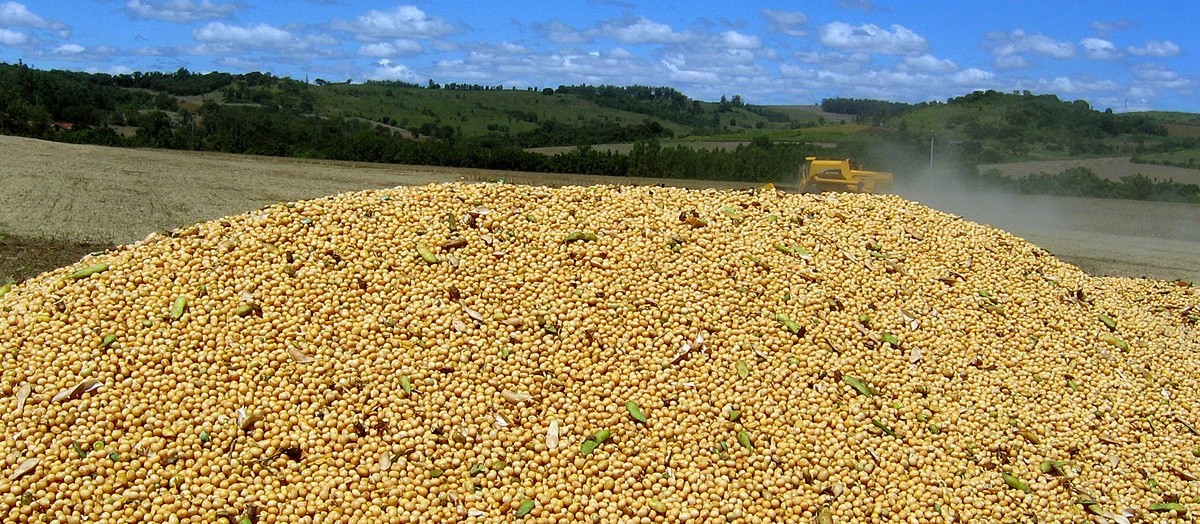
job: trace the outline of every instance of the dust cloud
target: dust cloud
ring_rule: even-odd
[[[909,164],[906,171],[896,171],[893,192],[934,209],[960,216],[964,219],[1001,229],[1041,247],[1061,259],[1091,274],[1101,276],[1146,277],[1155,279],[1200,282],[1200,205],[1177,203],[1017,194],[977,183],[967,173],[956,170],[951,165],[935,163],[931,171],[927,158],[924,165]]]

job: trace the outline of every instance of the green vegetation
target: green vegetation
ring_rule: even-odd
[[[910,104],[866,99],[833,98],[822,100],[821,109],[826,112],[853,115],[857,121],[862,122],[869,119],[878,122],[884,122],[891,118],[899,116],[911,110],[914,106]]]
[[[1134,161],[1140,163],[1192,168],[1196,168],[1200,167],[1200,148],[1194,148],[1190,149],[1181,149],[1170,151],[1155,153],[1140,153],[1133,157]]]
[[[169,148],[295,157],[622,176],[649,176],[730,180],[782,181],[792,176],[804,155],[812,152],[801,145],[775,145],[765,137],[728,151],[694,151],[687,147],[663,148],[658,140],[701,133],[786,130],[798,125],[785,113],[744,103],[739,95],[713,104],[689,99],[674,89],[661,87],[567,86],[541,90],[515,90],[486,86],[454,84],[421,86],[396,82],[370,82],[364,85],[334,84],[320,80],[314,85],[260,73],[195,75],[183,69],[171,74],[96,75],[59,71],[44,71],[4,64],[0,72],[0,132],[38,138],[109,145]],[[638,142],[630,155],[594,151],[588,145],[603,142]],[[577,145],[573,151],[551,156],[528,152],[522,148]],[[116,132],[121,126],[135,130],[131,135]]]
[[[750,105],[738,95],[715,102],[694,101],[670,87],[581,85],[522,89],[462,84],[383,82],[310,84],[265,73],[138,73],[118,75],[36,70],[23,65],[0,64],[0,133],[79,143],[200,150],[279,156],[583,174],[789,182],[805,156],[850,157],[869,168],[895,172],[899,180],[924,170],[931,138],[963,177],[1022,192],[1186,201],[1195,199],[1191,186],[1133,175],[1119,181],[1103,180],[1089,172],[1069,172],[1014,179],[977,171],[976,164],[1129,154],[1138,162],[1194,167],[1200,162],[1200,116],[1186,113],[1153,112],[1122,114],[1096,111],[1085,102],[1029,93],[977,92],[942,102],[908,104],[874,100],[835,98],[822,101],[822,111],[852,116],[854,123],[830,124],[809,107]],[[629,154],[594,150],[589,146],[604,143],[633,143]],[[686,147],[687,142],[728,142],[737,146],[714,150]],[[551,156],[525,149],[568,145],[575,149]]]
[[[463,136],[505,135],[533,131],[546,121],[572,125],[590,123],[619,126],[644,124],[650,118],[646,115],[602,107],[576,96],[545,95],[527,90],[422,88],[408,84],[389,82],[369,82],[364,85],[333,84],[313,89],[317,96],[315,111],[321,117],[358,118],[411,130],[432,127],[450,126]],[[679,135],[687,132],[687,128],[667,122],[664,127]],[[577,145],[569,142],[561,145]]]
[[[719,142],[748,141],[754,138],[761,137],[780,142],[812,142],[845,144],[851,142],[861,141],[866,137],[862,133],[867,130],[869,126],[851,123],[821,126],[800,127],[792,129],[782,129],[756,132],[752,133],[742,132],[732,132],[709,135],[689,137],[685,140],[694,141]]]
[[[1041,173],[1019,178],[1002,175],[998,170],[993,169],[985,171],[979,176],[981,180],[1025,194],[1046,194],[1062,196],[1081,196],[1101,198],[1113,198],[1148,201],[1168,201],[1200,204],[1200,184],[1184,184],[1168,180],[1155,180],[1139,174],[1122,177],[1117,181],[1101,178],[1088,168],[1078,167],[1055,174]]]
[[[939,141],[957,144],[961,154],[979,163],[988,163],[1131,154],[1141,144],[1163,140],[1167,134],[1162,125],[1145,115],[1095,111],[1086,101],[1065,102],[1054,95],[1034,95],[1028,92],[1007,94],[994,91],[977,92],[940,103],[919,104],[889,123],[890,127],[903,136],[919,137],[927,143],[931,135]]]
[[[1173,124],[1177,125],[1200,126],[1200,114],[1192,113],[1164,111],[1147,111],[1145,112],[1129,113],[1144,116],[1162,124],[1167,125]]]

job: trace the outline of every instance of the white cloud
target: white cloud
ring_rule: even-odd
[[[704,77],[711,78],[715,82],[727,83],[736,79],[766,76],[766,71],[756,63],[756,57],[754,51],[743,49],[717,49],[706,47],[686,47],[670,53],[660,60],[660,64],[667,68],[667,72],[671,77],[682,78],[697,78]]]
[[[404,64],[394,63],[385,58],[377,62],[378,67],[373,70],[369,76],[374,80],[395,80],[415,83],[423,80],[416,72]]]
[[[262,23],[252,26],[245,27],[229,25],[219,22],[211,22],[200,28],[193,30],[193,36],[197,41],[208,44],[226,45],[238,47],[253,48],[270,48],[279,49],[303,47],[307,46],[288,31]]]
[[[524,54],[530,52],[527,48],[523,46],[509,42],[503,42],[495,48],[503,53],[512,54]]]
[[[799,51],[793,54],[798,60],[805,63],[824,64],[828,67],[844,66],[848,64],[862,64],[870,62],[872,60],[870,55],[866,53],[846,53],[826,51]]]
[[[1153,64],[1146,64],[1134,68],[1133,72],[1137,83],[1141,86],[1153,89],[1172,90],[1184,90],[1195,86],[1195,82],[1164,66]]]
[[[335,29],[356,33],[360,38],[371,39],[404,38],[436,38],[457,32],[453,25],[440,17],[431,17],[419,8],[411,6],[399,6],[389,11],[370,10],[352,22],[335,20],[331,26]]]
[[[983,86],[994,85],[995,81],[995,74],[991,72],[978,69],[979,68],[970,68],[957,73],[951,76],[951,80],[957,85],[970,86]]]
[[[1001,69],[1017,69],[1030,67],[1031,65],[1022,55],[1016,54],[1006,55],[997,56],[995,62],[995,67]]]
[[[724,47],[739,49],[759,49],[762,45],[760,39],[756,36],[743,34],[736,31],[725,31],[719,34],[719,42]]]
[[[83,46],[76,44],[64,44],[55,48],[52,52],[55,54],[74,55],[82,53],[86,50]]]
[[[720,76],[715,72],[699,70],[690,67],[684,57],[678,55],[674,55],[663,59],[660,63],[665,67],[668,73],[668,78],[672,81],[684,83],[709,84],[716,83],[720,80]]]
[[[1099,38],[1085,38],[1080,42],[1080,46],[1085,50],[1089,58],[1100,60],[1110,60],[1119,58],[1120,54],[1112,42]]]
[[[595,51],[587,52],[562,51],[547,53],[532,52],[519,54],[506,53],[501,49],[483,50],[469,53],[463,60],[442,60],[428,73],[440,81],[471,82],[478,83],[514,85],[513,78],[521,78],[527,86],[587,83],[592,84],[634,84],[661,85],[668,75],[666,67],[660,64],[651,64],[618,47],[607,53]]]
[[[909,70],[932,73],[950,73],[958,70],[959,66],[949,59],[939,59],[929,54],[923,54],[925,55],[904,57],[903,61],[898,65],[905,70]]]
[[[214,2],[210,0],[202,0],[198,3],[187,0],[128,0],[124,8],[134,18],[150,19],[181,23],[188,23],[202,20],[224,18],[236,12],[245,8],[245,4],[238,2]]]
[[[553,20],[543,25],[535,25],[534,29],[544,35],[550,42],[562,44],[575,44],[587,42],[589,39],[584,33],[570,26],[556,20]]]
[[[49,23],[43,18],[33,13],[24,5],[20,3],[10,1],[0,4],[0,24],[11,26],[38,28],[44,28],[49,27]]]
[[[842,49],[873,53],[895,55],[914,55],[926,52],[930,46],[925,38],[900,25],[892,25],[889,30],[870,24],[854,26],[841,22],[832,22],[820,28],[820,41],[827,46]]]
[[[234,56],[224,57],[218,60],[219,64],[226,67],[246,71],[253,71],[263,69],[263,63],[262,61],[243,58]]]
[[[779,67],[780,73],[783,77],[797,79],[816,79],[816,73],[814,70],[782,63]]]
[[[51,30],[60,37],[65,38],[69,36],[70,32],[68,26],[58,21],[48,20],[32,12],[23,4],[11,1],[0,3],[0,25]]]
[[[996,68],[1006,68],[1025,67],[1029,65],[1023,54],[1030,53],[1045,55],[1061,59],[1071,58],[1075,56],[1075,45],[1069,42],[1058,41],[1040,33],[1030,34],[1021,29],[1016,29],[1008,33],[996,32],[988,33],[985,37],[984,47],[989,49],[996,58]]]
[[[301,36],[304,42],[310,45],[328,47],[333,47],[340,44],[339,40],[330,35],[324,34],[307,34]]]
[[[1157,92],[1152,89],[1144,87],[1133,87],[1128,90],[1129,96],[1133,97],[1144,98],[1148,99],[1157,96]]]
[[[643,17],[634,19],[625,19],[611,20],[604,23],[597,29],[596,33],[612,38],[624,44],[669,43],[681,43],[693,39],[693,35],[675,32],[668,24],[654,22]]]
[[[769,20],[769,30],[775,32],[784,34],[790,36],[805,36],[807,33],[807,26],[809,22],[808,16],[802,12],[777,11],[765,8],[761,10],[762,15]]]
[[[93,74],[100,73],[104,73],[114,75],[122,75],[134,73],[134,69],[121,65],[113,65],[106,69],[102,69],[97,67],[90,67],[84,70],[87,72]]]
[[[879,9],[872,0],[838,0],[838,7],[845,9],[854,9],[871,12]]]
[[[1059,76],[1050,81],[1042,80],[1039,83],[1043,90],[1049,90],[1061,93],[1079,93],[1101,91],[1112,91],[1120,89],[1119,85],[1113,81],[1103,80],[1081,79],[1075,79],[1063,76]]]
[[[383,58],[404,55],[413,55],[421,53],[424,50],[420,43],[409,39],[398,39],[391,42],[385,42],[366,44],[359,48],[358,55]]]
[[[16,31],[0,28],[0,44],[12,46],[22,45],[28,41],[28,37],[26,34]]]
[[[1137,26],[1137,22],[1129,19],[1118,19],[1111,21],[1094,21],[1092,24],[1092,28],[1099,32],[1102,36],[1110,32],[1129,29]]]
[[[1179,55],[1181,53],[1181,49],[1179,45],[1171,41],[1148,41],[1145,46],[1139,47],[1130,46],[1126,50],[1131,54],[1141,56],[1167,57]]]

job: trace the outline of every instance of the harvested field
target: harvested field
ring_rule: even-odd
[[[1200,283],[1200,205],[1192,204],[996,193],[975,193],[924,189],[902,189],[901,195],[937,209],[959,215],[971,220],[995,226],[1032,242],[1093,275],[1105,276],[1144,277],[1167,280],[1182,279]]]
[[[113,148],[71,145],[0,135],[0,156],[6,159],[0,170],[6,188],[0,192],[0,232],[23,238],[66,239],[86,242],[120,244],[138,240],[155,231],[162,231],[279,202],[311,198],[355,190],[452,181],[483,181],[504,179],[509,182],[558,186],[570,184],[621,183],[686,187],[754,187],[754,185],[665,179],[637,179],[346,162],[322,161],[195,152]]]
[[[495,184],[445,184],[348,193],[265,208],[181,228],[25,281],[0,299],[0,426],[0,521],[37,522],[645,522],[1148,522],[1186,519],[1200,502],[1200,376],[1186,370],[1200,369],[1200,289],[1161,281],[1091,277],[1019,238],[891,195],[815,195],[607,186],[548,188]]]
[[[0,233],[19,241],[62,246],[57,255],[12,248],[1,254],[0,278],[19,279],[78,260],[78,245],[119,245],[141,239],[146,235],[279,202],[311,198],[347,191],[460,180],[481,181],[502,179],[514,183],[556,186],[572,184],[660,184],[679,187],[753,187],[749,184],[663,179],[633,179],[322,161],[172,151],[120,149],[62,144],[0,135],[0,177],[4,182],[0,195]],[[975,221],[996,225],[1035,242],[1061,258],[1095,274],[1200,281],[1200,237],[1200,207],[1175,204],[1041,197],[999,199],[989,196],[922,192],[904,195]]]
[[[1133,163],[1129,157],[1113,157],[1111,158],[1100,158],[1048,161],[1036,161],[980,165],[979,170],[997,169],[1004,175],[1015,177],[1023,177],[1039,173],[1056,174],[1074,167],[1086,167],[1102,178],[1117,180],[1122,177],[1140,174],[1152,179],[1171,180],[1186,184],[1200,184],[1200,169],[1192,169],[1177,167]]]

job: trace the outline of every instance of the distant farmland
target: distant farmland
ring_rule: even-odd
[[[694,149],[716,150],[720,149],[733,150],[742,145],[749,145],[749,141],[688,141],[684,142],[661,142],[662,147],[673,147],[681,145]],[[619,143],[617,144],[600,144],[588,146],[593,150],[605,152],[612,152],[626,154],[632,151],[633,143]],[[555,146],[552,147],[526,148],[527,151],[549,155],[564,153],[574,150],[577,146]]]
[[[1086,167],[1102,178],[1116,180],[1122,177],[1140,174],[1152,179],[1169,180],[1187,184],[1200,184],[1200,169],[1194,169],[1146,164],[1133,163],[1129,157],[1020,162],[997,164],[984,164],[979,166],[980,172],[995,168],[1003,174],[1012,177],[1023,177],[1039,173],[1056,174],[1074,167]]]

